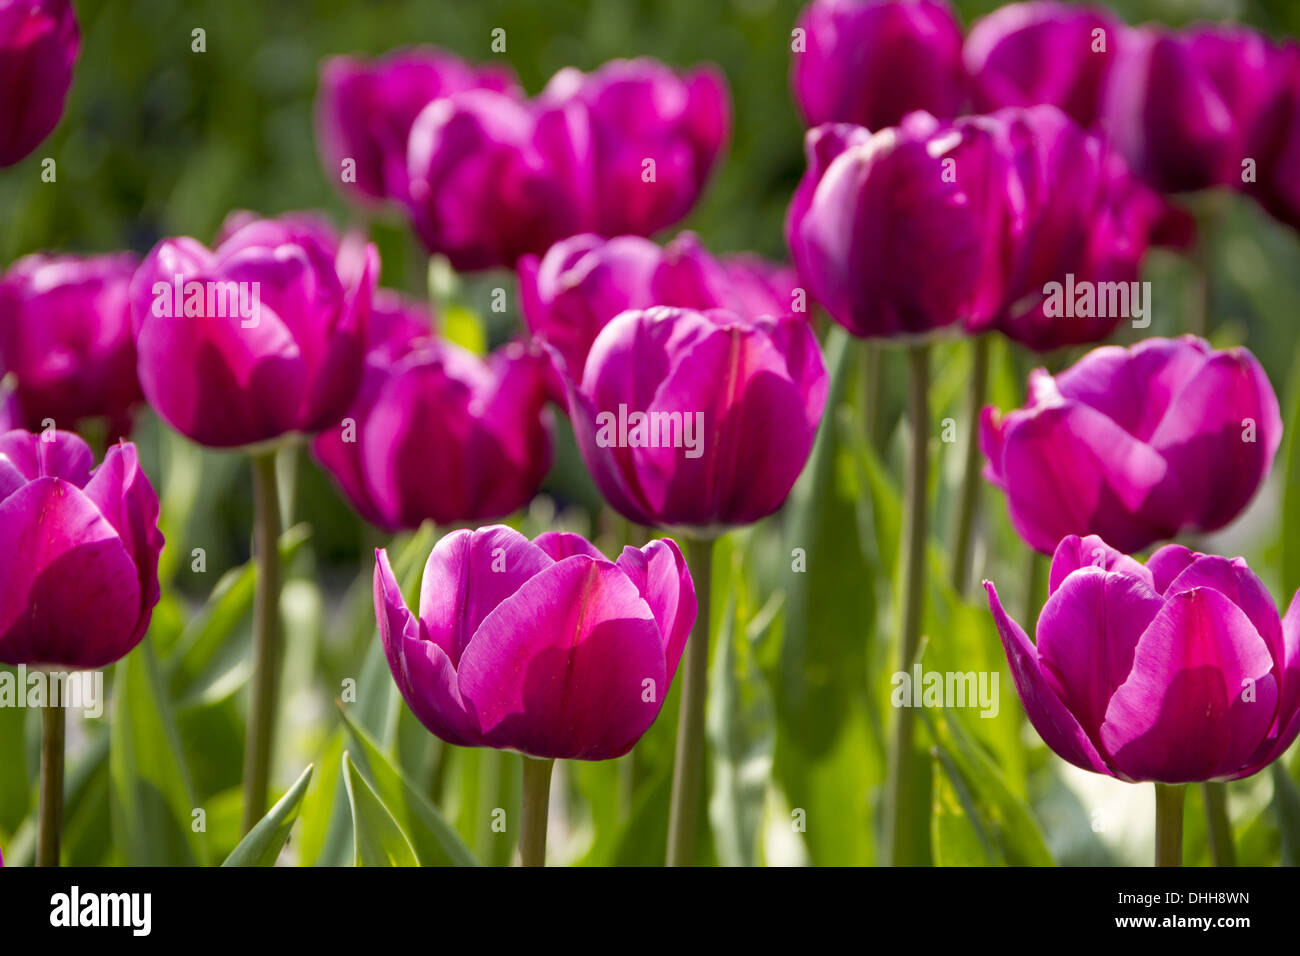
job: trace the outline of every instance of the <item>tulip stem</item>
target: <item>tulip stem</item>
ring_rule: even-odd
[[[555,760],[551,759],[539,759],[523,755],[521,829],[519,842],[521,867],[543,867],[545,863],[551,781]]]
[[[903,533],[903,571],[900,656],[901,669],[907,670],[916,656],[923,627],[926,555],[928,536],[927,521],[928,449],[930,418],[928,399],[929,379],[929,345],[921,344],[908,347],[909,377],[907,410],[911,434],[908,465]],[[915,862],[920,853],[916,843],[918,804],[913,712],[912,708],[896,708],[895,736],[888,763],[888,780],[885,798],[883,859],[891,866]]]
[[[986,396],[990,346],[988,335],[980,335],[972,341],[972,368],[970,381],[966,444],[964,452],[960,494],[956,511],[951,575],[952,585],[958,596],[964,598],[971,578],[974,536],[973,531],[981,480],[979,465],[979,420]]]
[[[1155,866],[1160,867],[1182,867],[1183,822],[1186,785],[1180,784],[1163,784],[1158,782],[1154,784],[1156,802]]]
[[[1205,805],[1210,846],[1214,867],[1235,867],[1236,863],[1231,824],[1227,811],[1227,799],[1226,782],[1208,781],[1202,784],[1202,794]]]
[[[277,701],[280,631],[279,604],[281,571],[278,548],[281,526],[274,451],[266,451],[251,458],[254,496],[254,553],[257,569],[254,600],[253,636],[253,670],[245,755],[243,833],[249,832],[266,811]]]
[[[688,866],[693,863],[704,754],[704,728],[710,629],[710,600],[712,581],[713,540],[690,538],[687,542],[687,560],[694,584],[698,603],[697,619],[685,649],[685,661],[682,670],[682,689],[670,807],[667,866]]]
[[[42,735],[40,765],[38,841],[36,855],[36,865],[42,867],[59,867],[63,803],[66,725],[65,709],[62,703],[48,703],[42,709]]]
[[[882,442],[880,433],[883,420],[882,404],[884,395],[883,380],[883,347],[873,342],[866,342],[862,351],[863,358],[862,371],[864,380],[862,393],[865,430],[868,446],[874,451],[879,451]]]

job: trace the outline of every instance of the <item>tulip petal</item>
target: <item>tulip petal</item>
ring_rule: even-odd
[[[1157,550],[1146,562],[1146,567],[1151,573],[1155,590],[1163,595],[1170,585],[1186,567],[1196,560],[1199,554],[1182,545],[1170,544]]]
[[[485,737],[492,746],[513,748],[538,757],[605,759],[625,754],[656,718],[667,689],[664,654],[652,612],[628,577],[612,564],[577,555],[557,563],[532,578],[484,619],[459,664],[461,694],[474,707]]]
[[[1131,674],[1113,695],[1101,728],[1101,738],[1115,765],[1131,779],[1179,783],[1214,779],[1237,771],[1251,759],[1274,723],[1278,693],[1271,654],[1248,617],[1221,592],[1200,586],[1171,596],[1138,642]],[[1254,700],[1243,700],[1243,688],[1253,688]]]
[[[1136,644],[1164,604],[1145,579],[1086,565],[1072,573],[1047,600],[1037,624],[1037,653],[1044,675],[1062,702],[1100,749],[1098,733],[1112,695],[1131,673]]]
[[[546,532],[533,539],[533,544],[557,562],[576,555],[585,555],[599,561],[606,560],[604,554],[583,536],[575,533],[563,532]]]
[[[461,530],[443,537],[434,548],[424,570],[420,595],[419,617],[431,640],[445,651],[454,667],[460,669],[462,656],[485,617],[535,575],[554,564],[554,560],[520,533],[505,526],[495,525],[473,531]]]
[[[1049,595],[1054,594],[1069,575],[1077,569],[1092,566],[1107,571],[1114,571],[1139,578],[1149,586],[1154,585],[1151,572],[1138,561],[1109,546],[1102,538],[1096,535],[1089,535],[1081,538],[1076,535],[1069,535],[1061,540],[1054,554],[1049,575]]]
[[[1020,626],[1006,615],[992,582],[986,581],[985,586],[994,620],[1003,644],[1017,689],[1031,723],[1047,745],[1061,757],[1077,767],[1099,773],[1114,776],[1079,723],[1057,696],[1041,669],[1037,652]]]
[[[441,647],[429,639],[422,623],[415,618],[405,604],[385,551],[377,549],[374,581],[374,602],[380,637],[394,679],[404,699],[415,715],[433,734],[450,743],[463,746],[482,746],[483,742],[477,730],[477,721],[467,709],[460,695],[455,667]]]
[[[696,620],[698,608],[697,597],[690,571],[676,543],[670,539],[656,539],[641,549],[626,547],[616,563],[626,573],[650,608],[658,625],[665,656],[668,686],[672,682],[686,642]]]
[[[140,587],[137,570],[116,529],[81,490],[58,478],[38,478],[0,503],[0,636],[0,663],[59,665],[83,669],[103,667],[125,655],[139,641]]]
[[[1285,649],[1282,622],[1271,597],[1259,579],[1241,558],[1229,559],[1215,555],[1199,555],[1166,588],[1164,597],[1169,598],[1178,593],[1198,587],[1211,588],[1220,592],[1245,613],[1265,643],[1275,664],[1274,672],[1281,688],[1282,668],[1285,658]]]

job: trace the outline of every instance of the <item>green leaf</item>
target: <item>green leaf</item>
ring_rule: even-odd
[[[398,768],[392,764],[369,735],[351,719],[346,711],[340,708],[346,731],[352,742],[357,766],[390,811],[398,825],[408,835],[421,866],[478,866],[478,862],[456,832],[443,818],[432,802],[415,788]]]
[[[302,774],[282,799],[275,804],[263,819],[255,825],[223,863],[223,867],[269,867],[274,865],[287,841],[297,817],[312,776],[313,766],[309,764]]]
[[[1300,788],[1287,771],[1283,761],[1278,759],[1270,767],[1274,786],[1273,807],[1281,839],[1281,863],[1286,866],[1300,866]]]
[[[351,821],[347,806],[346,788],[341,773],[336,771],[314,774],[303,800],[300,815],[302,826],[298,844],[301,860],[305,866],[342,866],[347,863],[351,849]],[[344,749],[344,733],[340,727],[330,734],[316,763],[324,768],[340,768]]]
[[[420,864],[409,840],[385,805],[365,781],[345,750],[342,759],[342,771],[353,819],[355,858],[355,866],[414,867]]]
[[[170,711],[150,641],[146,641],[115,666],[113,707],[110,731],[110,770],[114,843],[129,865],[207,865],[205,835],[193,831],[193,811],[197,809],[176,726]]]
[[[986,866],[1006,862],[999,858],[985,830],[979,809],[949,754],[942,747],[934,747],[932,786],[933,810],[931,820],[934,863],[939,866]]]
[[[26,708],[11,706],[0,706],[0,766],[5,770],[0,775],[0,832],[11,833],[20,825],[30,809],[33,783],[33,774],[27,763],[25,726],[28,713]],[[12,681],[16,694],[22,695],[26,690],[17,686],[17,675],[13,668],[0,668],[0,681]]]

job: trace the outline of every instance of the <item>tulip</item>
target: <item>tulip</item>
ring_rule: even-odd
[[[792,317],[747,319],[725,311],[658,307],[621,313],[596,338],[579,384],[569,379],[571,414],[579,449],[605,499],[623,516],[640,524],[689,529],[693,535],[711,537],[728,528],[752,523],[776,511],[782,505],[810,452],[826,398],[827,374],[815,337],[806,323]]]
[[[83,670],[105,667],[125,656],[142,640],[159,597],[158,562],[164,539],[157,527],[159,502],[130,442],[112,447],[96,469],[90,447],[72,432],[13,430],[0,435],[0,642],[0,663]],[[51,702],[44,706],[37,865],[58,866],[63,782],[65,717],[62,705]]]
[[[809,127],[831,122],[852,123],[874,131],[899,124],[906,114],[917,109],[948,118],[961,111],[966,97],[961,27],[949,3],[939,0],[814,0],[801,15],[794,46],[791,79],[796,104]]]
[[[1266,38],[1246,28],[1207,26],[1180,33],[1154,27],[1138,28],[1127,33],[1109,81],[1104,108],[1106,128],[1133,169],[1158,190],[1172,192],[1241,185],[1248,138],[1268,106],[1275,84],[1273,78],[1277,65]]]
[[[605,760],[626,754],[657,718],[696,616],[696,597],[691,575],[675,543],[664,538],[639,549],[629,548],[613,563],[578,534],[546,533],[531,541],[503,525],[447,534],[435,547],[424,570],[418,616],[407,608],[385,551],[378,549],[373,595],[380,636],[396,685],[413,713],[434,734],[450,744],[517,750],[526,756],[523,830],[519,844],[525,865],[540,865],[544,859],[546,808],[551,762],[556,759]]]
[[[581,231],[590,216],[589,207],[594,198],[586,185],[581,146],[587,135],[587,121],[580,111],[561,108],[543,109],[488,90],[475,90],[436,100],[423,109],[412,124],[407,153],[409,182],[408,211],[418,235],[430,253],[445,255],[457,270],[479,270],[499,266],[512,267],[524,253],[542,254],[554,242]]]
[[[1098,347],[1055,378],[1042,369],[1030,373],[1027,406],[1003,415],[990,406],[982,415],[980,442],[987,461],[985,477],[1006,494],[1012,524],[1030,546],[1047,555],[1069,534],[1097,534],[1129,553],[1187,531],[1214,531],[1236,518],[1262,484],[1280,444],[1282,427],[1276,395],[1258,361],[1244,347],[1215,352],[1205,341],[1187,335],[1176,340],[1153,338],[1127,349],[1114,346]]]
[[[693,208],[727,140],[730,127],[729,96],[724,76],[713,68],[701,68],[681,76],[653,59],[611,61],[589,75],[568,67],[554,75],[539,98],[541,107],[570,111],[577,108],[586,121],[591,159],[589,172],[593,196],[587,229],[609,237],[627,234],[648,235],[676,223]]]
[[[136,373],[136,352],[131,330],[128,288],[138,260],[131,253],[84,258],[31,255],[18,260],[0,280],[0,366],[15,374],[15,400],[22,426],[34,431],[44,428],[47,419],[69,427],[87,418],[107,418],[109,445],[130,431],[132,409],[142,397]]]
[[[622,236],[607,240],[588,232],[556,243],[544,257],[524,256],[518,269],[523,314],[532,334],[552,346],[560,354],[570,375],[580,380],[589,350],[599,332],[620,312],[659,305],[699,309],[726,308],[746,318],[787,315],[798,304],[795,295],[797,280],[792,271],[748,254],[714,258],[691,233],[683,233],[663,247],[638,236]]]
[[[239,226],[212,251],[190,237],[162,240],[149,254],[131,282],[130,291],[141,387],[150,405],[174,428],[200,444],[220,448],[261,444],[291,433],[316,432],[337,422],[354,397],[360,376],[365,329],[379,261],[373,245],[359,249],[350,241],[337,248],[326,228],[298,217],[255,221]]]
[[[62,114],[80,44],[80,34],[73,6],[68,0],[0,0],[0,124],[0,167],[13,165],[28,155],[56,126]]]
[[[1238,779],[1255,773],[1282,755],[1300,732],[1300,602],[1294,601],[1282,620],[1270,597],[1244,560],[1196,553],[1180,545],[1163,546],[1143,565],[1095,537],[1069,535],[1057,546],[1050,571],[1049,597],[1038,619],[1034,645],[1003,609],[992,581],[984,584],[1020,697],[1032,724],[1049,747],[1074,766],[1131,782],[1150,781],[1165,785]],[[1181,789],[1158,788],[1158,863],[1178,863],[1181,834],[1160,826],[1162,814],[1181,815]]]
[[[417,116],[429,103],[452,94],[477,89],[486,89],[517,97],[519,91],[512,71],[506,66],[475,67],[445,51],[431,46],[403,49],[372,61],[343,56],[328,58],[322,66],[316,104],[316,123],[321,154],[328,176],[339,179],[362,200],[404,200],[408,194],[407,161],[408,135]],[[352,179],[345,175],[347,161],[352,160]]]
[[[1248,132],[1245,145],[1246,158],[1256,160],[1253,178],[1243,173],[1243,188],[1273,216],[1293,229],[1300,229],[1300,46],[1289,40],[1286,45],[1273,52],[1274,78],[1268,103]]]
[[[518,510],[535,495],[550,466],[552,455],[545,358],[516,344],[504,346],[485,360],[458,346],[435,337],[431,327],[414,318],[411,303],[386,299],[374,316],[398,327],[369,352],[358,399],[341,424],[316,438],[313,451],[363,518],[387,531],[418,527],[425,520],[446,524],[499,518]]]
[[[963,60],[970,79],[975,109],[987,113],[1003,107],[1028,107],[1044,104],[1057,106],[1085,128],[1098,121],[1107,81],[1125,25],[1104,7],[1040,0],[1004,5],[973,24],[963,48]]]
[[[628,519],[641,524],[684,528],[700,596],[700,626],[686,661],[670,809],[668,865],[688,865],[694,860],[694,839],[703,757],[703,728],[707,680],[709,604],[714,537],[730,527],[754,522],[780,508],[808,457],[827,396],[828,378],[816,339],[806,321],[792,317],[747,319],[726,311],[659,307],[623,312],[605,326],[593,344],[579,383],[568,377],[569,409],[579,450],[608,504]]]
[[[368,320],[379,261],[375,247],[350,238],[339,244],[326,224],[298,214],[265,221],[237,212],[225,226],[215,251],[188,237],[162,240],[150,253],[130,283],[130,295],[140,383],[148,402],[168,424],[198,443],[219,448],[244,447],[252,459],[254,502],[254,555],[258,571],[254,607],[252,686],[245,760],[244,830],[249,832],[265,812],[275,717],[280,636],[278,544],[280,521],[274,442],[296,434],[317,432],[338,423],[355,398],[361,379]]]

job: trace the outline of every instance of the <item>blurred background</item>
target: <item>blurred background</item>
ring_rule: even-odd
[[[513,0],[326,0],[268,3],[257,0],[79,0],[82,49],[65,115],[54,133],[23,162],[0,173],[0,267],[31,251],[146,251],[162,236],[187,234],[208,243],[230,211],[322,210],[338,227],[367,227],[381,249],[383,286],[427,295],[427,260],[397,215],[363,221],[322,171],[312,123],[319,64],[331,54],[380,54],[402,45],[434,43],[473,61],[507,59],[531,95],[564,65],[590,70],[610,59],[648,54],[678,67],[716,62],[730,82],[734,114],[732,143],[703,198],[686,222],[714,252],[746,250],[785,260],[782,218],[803,168],[802,131],[789,92],[790,33],[802,5],[798,0]],[[897,540],[903,356],[887,357],[883,438],[876,450],[851,437],[864,386],[855,354],[827,356],[839,369],[825,437],[785,512],[734,538],[721,554],[724,631],[714,663],[713,703],[743,714],[739,738],[711,741],[711,836],[700,849],[701,862],[871,863],[889,689],[894,556]],[[183,789],[154,770],[142,785],[103,753],[107,728],[87,726],[75,738],[84,770],[69,808],[69,853],[84,863],[221,859],[236,837],[245,646],[251,489],[244,460],[185,444],[145,414],[135,435],[163,496],[169,587],[152,636],[167,705],[111,722],[114,739],[175,720],[179,741],[156,741],[158,767],[184,767]],[[501,805],[518,790],[516,757],[462,750],[452,759],[398,706],[376,645],[368,588],[378,534],[360,523],[303,450],[280,461],[289,518],[311,527],[289,542],[287,717],[275,787],[282,791],[310,759],[318,763],[296,860],[341,863],[350,847],[349,822],[339,811],[338,756],[343,740],[331,699],[359,686],[358,717],[488,862],[510,859],[477,808]],[[991,847],[947,862],[1145,863],[1149,845],[1149,792],[1066,769],[1026,727],[986,607],[942,591],[942,546],[961,459],[958,446],[942,445],[935,461],[935,589],[927,629],[945,639],[927,668],[1001,670],[1001,711],[994,720],[933,718],[936,759],[996,782],[967,795],[935,778],[936,825],[994,833]],[[1296,236],[1241,196],[1210,196],[1194,211],[1213,224],[1202,265],[1156,251],[1147,265],[1155,290],[1151,335],[1177,335],[1206,274],[1216,345],[1246,343],[1265,364],[1293,429],[1300,251]],[[576,765],[557,776],[557,802],[571,811],[552,839],[564,861],[661,863],[677,688],[636,755],[605,765]],[[1290,0],[1117,0],[1109,5],[1130,23],[1236,19],[1276,36],[1300,33],[1300,4]],[[561,522],[601,536],[607,552],[631,531],[599,523],[599,502],[559,420],[559,459],[543,500],[516,522],[531,534]],[[1287,533],[1281,519],[1285,448],[1268,488],[1216,547],[1246,555],[1276,596],[1281,593]],[[1300,848],[1284,847],[1271,811],[1275,796],[1267,774],[1233,787],[1232,803],[1243,860],[1274,864]],[[1002,501],[984,489],[980,568],[1018,602],[1029,556],[1006,522]],[[494,343],[519,332],[512,275],[478,277],[456,291]],[[939,350],[932,403],[936,417],[963,420],[967,354],[954,346]],[[1027,360],[999,344],[993,358],[992,401],[1005,409],[1021,403]],[[0,830],[6,857],[21,856],[27,806],[19,788],[0,789]],[[175,831],[160,849],[119,806],[130,793],[171,821]],[[434,539],[428,530],[393,544],[416,574]],[[1188,861],[1205,860],[1204,831],[1195,797],[1189,807]],[[999,5],[995,0],[955,0],[965,25]],[[494,317],[482,305],[495,285],[509,289],[510,313]],[[207,808],[207,849],[195,841],[186,807]],[[788,573],[791,547],[806,547],[814,565],[807,576]],[[34,733],[29,721],[16,757],[34,770]],[[491,30],[506,29],[507,53],[490,52]],[[40,182],[44,157],[57,159],[57,182]],[[195,28],[206,30],[206,53],[190,51]],[[804,830],[787,822],[805,812]]]

